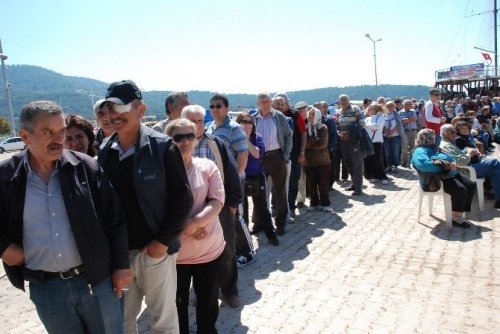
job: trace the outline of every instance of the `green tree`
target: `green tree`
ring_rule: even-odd
[[[11,129],[6,119],[2,117],[0,117],[0,135],[4,135],[10,133]]]

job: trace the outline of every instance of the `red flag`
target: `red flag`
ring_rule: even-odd
[[[489,53],[483,52],[482,54],[485,60],[485,61],[489,61],[490,64],[492,61],[491,57],[490,57]]]

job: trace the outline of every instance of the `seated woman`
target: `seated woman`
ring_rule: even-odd
[[[266,183],[262,161],[264,155],[265,149],[262,136],[256,132],[254,123],[252,118],[246,111],[238,115],[236,122],[240,124],[245,132],[249,149],[248,162],[245,170],[246,178],[246,183],[245,196],[243,200],[244,216],[245,221],[249,222],[248,211],[248,196],[252,196],[253,206],[253,212],[252,216],[254,223],[253,232],[259,229],[263,229],[270,243],[275,246],[279,246],[279,240],[273,228],[272,218],[267,205],[266,198]],[[247,186],[252,185],[252,190]]]
[[[471,208],[472,198],[476,188],[475,183],[468,178],[458,173],[456,167],[456,163],[452,157],[446,153],[438,152],[435,141],[435,134],[433,130],[429,129],[422,129],[417,136],[417,147],[413,153],[411,163],[417,171],[424,173],[435,173],[439,174],[443,183],[444,192],[451,194],[452,208],[452,225],[464,228],[469,228],[472,224],[463,218],[463,212],[470,212]],[[449,171],[445,171],[443,166],[449,165]]]
[[[192,157],[193,150],[197,144],[195,134],[197,125],[186,119],[179,119],[169,122],[165,132],[172,137],[181,152],[190,186],[194,199],[194,203],[180,238],[181,245],[177,258],[177,296],[176,300],[179,322],[180,333],[189,333],[189,319],[188,314],[189,292],[192,279],[197,301],[196,309],[197,333],[217,333],[215,325],[219,311],[218,297],[219,287],[219,269],[221,262],[221,255],[225,245],[222,229],[218,216],[223,206],[225,196],[223,182],[217,166],[210,160],[202,158]]]
[[[331,211],[328,191],[329,185],[329,175],[331,166],[328,145],[328,127],[321,122],[322,116],[319,109],[313,107],[308,110],[307,119],[307,137],[305,149],[305,158],[303,164],[306,175],[306,185],[307,191],[310,197],[310,205],[307,210],[311,211],[321,206],[322,211]]]
[[[94,144],[95,137],[92,124],[88,120],[78,115],[71,114],[66,116],[66,135],[64,144],[65,148],[89,155],[89,156],[94,157],[96,154],[96,150]]]

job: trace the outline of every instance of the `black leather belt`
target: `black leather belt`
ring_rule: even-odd
[[[267,156],[272,154],[281,152],[281,149],[276,149],[274,150],[266,151],[264,155]]]
[[[82,265],[60,272],[48,272],[40,270],[32,270],[25,267],[23,271],[24,279],[28,281],[44,282],[49,279],[54,279],[56,278],[65,280],[75,278],[79,276],[85,272],[85,267]]]

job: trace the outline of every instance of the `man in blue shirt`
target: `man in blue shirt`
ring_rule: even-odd
[[[403,101],[403,109],[398,112],[401,118],[401,122],[403,125],[404,131],[407,139],[408,145],[401,145],[401,164],[403,167],[407,167],[411,158],[409,156],[409,152],[412,152],[415,146],[415,142],[417,131],[417,116],[415,110],[410,108],[413,106],[411,100],[407,99]]]
[[[123,287],[131,282],[127,245],[127,227],[123,209],[114,190],[95,160],[86,155],[63,149],[66,125],[61,107],[52,101],[36,101],[23,106],[20,117],[20,135],[26,145],[27,149],[0,164],[0,252],[9,279],[15,287],[24,290],[24,281],[30,282],[30,297],[44,326],[49,333],[123,333],[123,316],[120,305]]]

